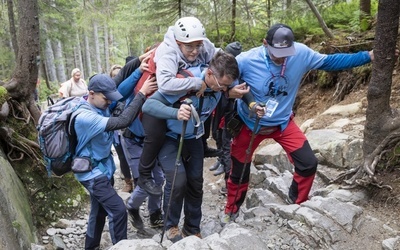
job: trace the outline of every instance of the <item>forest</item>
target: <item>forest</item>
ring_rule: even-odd
[[[39,94],[39,102],[45,102],[48,96],[56,94],[60,84],[69,79],[72,68],[80,68],[86,80],[95,73],[108,72],[113,64],[123,65],[127,56],[138,56],[149,46],[162,40],[167,29],[181,16],[195,16],[200,19],[206,28],[207,36],[216,46],[223,48],[232,41],[239,41],[245,50],[261,45],[269,26],[279,22],[291,26],[295,33],[295,39],[325,53],[351,52],[373,48],[375,52],[375,62],[365,81],[369,81],[368,105],[364,150],[367,157],[357,170],[350,173],[355,178],[367,178],[368,182],[373,182],[374,169],[381,154],[388,145],[392,147],[398,141],[386,137],[399,128],[400,120],[396,113],[389,105],[391,85],[391,76],[396,60],[394,53],[397,44],[400,6],[398,0],[312,0],[299,1],[257,0],[190,0],[144,0],[4,0],[1,4],[0,58],[0,139],[1,148],[28,191],[37,227],[58,216],[59,207],[72,208],[70,201],[71,192],[67,187],[75,188],[73,193],[80,197],[83,193],[71,175],[56,179],[47,177],[43,161],[37,143],[36,125],[40,112],[32,94],[37,87]],[[390,125],[383,127],[375,121],[387,120]],[[46,202],[46,210],[42,205]]]
[[[148,47],[161,40],[168,27],[172,25],[179,16],[197,16],[206,28],[209,39],[219,48],[233,41],[240,41],[245,50],[260,45],[268,27],[277,22],[285,23],[292,27],[299,42],[308,39],[316,41],[328,39],[309,4],[323,17],[324,26],[331,38],[341,32],[351,38],[355,33],[371,29],[371,17],[375,15],[377,10],[377,1],[366,1],[370,4],[365,13],[370,17],[362,20],[359,1],[326,0],[308,1],[278,1],[274,0],[258,1],[232,1],[228,0],[198,1],[190,1],[152,0],[148,1],[86,0],[63,1],[59,0],[39,0],[38,4],[40,48],[40,53],[37,59],[40,82],[39,90],[41,102],[50,94],[57,92],[59,84],[69,79],[72,68],[81,68],[85,79],[96,73],[108,71],[113,64],[123,65],[127,56],[131,55],[138,56]],[[1,20],[2,26],[0,56],[0,79],[5,80],[10,79],[15,65],[18,24],[17,20],[16,1],[3,1]]]

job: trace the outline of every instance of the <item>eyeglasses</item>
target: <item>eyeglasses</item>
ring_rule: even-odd
[[[186,51],[189,52],[189,53],[195,51],[193,50],[200,51],[204,46],[203,44],[193,45],[186,44],[182,44],[185,48]]]
[[[214,73],[212,74],[216,83],[218,88],[221,90],[225,88],[227,86],[224,86],[220,85],[220,84]]]

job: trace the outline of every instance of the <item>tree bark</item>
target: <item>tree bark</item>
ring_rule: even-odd
[[[399,20],[400,4],[398,0],[388,0],[384,1],[379,1],[377,24],[375,34],[374,57],[371,80],[368,90],[367,95],[368,104],[366,114],[366,123],[364,131],[364,138],[363,151],[365,156],[369,155],[391,131],[398,129],[397,124],[393,122],[398,120],[398,115],[391,111],[390,102],[392,79],[392,74],[396,60],[395,53],[399,24]]]
[[[89,39],[87,35],[86,30],[84,34],[85,50],[85,56],[86,62],[85,60],[86,70],[87,74],[85,74],[89,77],[91,76],[93,72],[92,69],[90,53]]]
[[[57,77],[60,82],[61,83],[66,81],[69,77],[67,79],[66,74],[66,72],[64,64],[64,59],[62,49],[62,45],[61,41],[57,39],[53,43],[53,48],[55,60],[56,69]],[[71,68],[70,71],[72,70]]]
[[[105,69],[107,73],[110,68],[110,60],[109,45],[108,28],[108,26],[106,22],[104,25],[104,51],[105,65]]]
[[[93,20],[93,40],[95,51],[95,60],[97,71],[97,73],[101,73],[102,71],[101,61],[100,52],[100,48],[99,41],[100,43],[98,36],[98,25],[96,20]]]
[[[13,49],[14,50],[15,58],[18,58],[18,49],[17,34],[15,24],[14,12],[14,8],[13,1],[11,0],[7,0],[8,13],[9,25],[10,32],[11,36],[11,40]]]
[[[232,0],[231,15],[231,32],[230,41],[234,41],[236,40],[235,35],[236,37],[236,4],[236,0]]]

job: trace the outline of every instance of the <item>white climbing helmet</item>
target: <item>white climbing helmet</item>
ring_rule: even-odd
[[[205,40],[206,39],[206,35],[204,27],[200,21],[197,18],[193,17],[184,17],[177,20],[174,26],[174,31],[175,39],[178,41],[185,43],[189,43],[195,41]]]

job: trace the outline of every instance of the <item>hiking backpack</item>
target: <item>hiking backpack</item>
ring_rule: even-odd
[[[80,97],[68,97],[57,102],[44,111],[40,117],[37,128],[38,132],[38,138],[40,149],[46,162],[46,166],[49,176],[53,173],[58,176],[60,176],[70,171],[71,171],[71,165],[77,144],[77,139],[74,127],[75,118],[80,113],[75,111],[81,106],[80,101]]]

